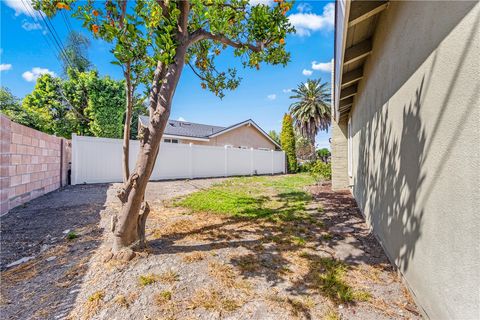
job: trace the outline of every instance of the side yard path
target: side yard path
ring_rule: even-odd
[[[328,185],[315,187],[309,175],[298,175],[164,182],[151,183],[146,193],[152,209],[147,222],[148,249],[127,263],[108,260],[109,233],[101,230],[108,230],[112,214],[119,210],[120,203],[114,197],[117,186],[92,186],[73,187],[53,194],[44,204],[45,208],[33,201],[25,208],[20,208],[2,218],[2,282],[1,317],[7,319],[49,319],[62,318],[83,319],[371,319],[416,319],[420,317],[408,293],[386,258],[381,248],[369,231],[349,193],[332,193]],[[28,221],[37,221],[32,210],[37,205],[40,214],[51,217],[52,225],[48,235],[34,224],[24,225]],[[106,199],[91,199],[88,210],[76,201],[96,188],[107,195]],[[27,255],[35,258],[17,266],[5,268],[6,263]],[[8,234],[7,252],[4,253],[4,233]],[[74,237],[64,229],[75,230]],[[22,247],[16,251],[15,239]],[[71,203],[59,199],[71,197]],[[64,215],[78,218],[69,221]]]

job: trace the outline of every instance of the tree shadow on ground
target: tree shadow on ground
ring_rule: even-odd
[[[64,188],[35,199],[12,210],[6,215],[1,217],[2,233],[1,241],[2,283],[2,298],[1,311],[2,317],[10,319],[40,319],[66,317],[73,307],[90,259],[101,242],[102,230],[99,225],[100,213],[105,207],[108,185],[77,185]],[[27,262],[7,268],[7,265],[23,257],[33,257]],[[71,230],[69,240],[67,230]]]
[[[208,214],[199,216],[187,214],[187,222],[165,228],[158,233],[150,232],[153,240],[149,241],[149,253],[159,255],[176,253],[209,252],[226,248],[242,248],[241,253],[228,256],[228,261],[243,279],[265,279],[272,288],[279,285],[288,287],[287,291],[292,295],[306,297],[313,293],[320,294],[333,304],[353,304],[367,298],[368,293],[358,290],[346,280],[347,273],[357,265],[366,264],[378,269],[392,271],[388,261],[377,241],[369,231],[351,195],[344,193],[333,193],[328,183],[324,186],[315,186],[309,191],[281,192],[273,196],[260,196],[255,200],[248,198],[249,204],[255,201],[256,212],[252,210],[242,211],[238,216],[223,216],[216,214],[209,214],[216,218],[213,223],[209,221]],[[284,302],[308,319],[312,318],[309,309],[295,301],[287,298]],[[342,244],[347,238],[352,240],[343,255],[338,256],[336,246]],[[332,231],[331,227],[352,227],[351,231]],[[274,208],[264,208],[273,199],[279,204]],[[356,254],[347,255],[353,248]]]

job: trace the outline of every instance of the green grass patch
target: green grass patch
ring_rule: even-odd
[[[72,231],[70,231],[69,233],[68,231],[67,238],[69,240],[73,240],[77,238],[78,238],[78,234],[76,232]]]
[[[253,218],[266,218],[274,220],[289,221],[307,218],[308,214],[305,211],[305,205],[311,200],[311,196],[304,190],[305,186],[313,184],[315,180],[307,174],[295,174],[297,175],[277,176],[243,177],[230,179],[222,183],[215,185],[208,189],[191,194],[175,202],[174,205],[188,208],[194,211],[208,212],[231,215],[236,217]]]
[[[138,279],[140,286],[144,287],[145,286],[150,285],[158,281],[159,280],[159,276],[154,274],[149,274],[145,275],[140,275],[139,279]]]
[[[315,266],[316,280],[316,284],[319,290],[327,297],[336,303],[347,303],[357,301],[368,301],[371,297],[370,293],[362,290],[354,290],[345,280],[347,270],[347,266],[343,262],[328,258],[322,258],[317,261],[317,265]]]

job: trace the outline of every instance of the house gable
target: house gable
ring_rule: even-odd
[[[232,147],[239,148],[244,147],[258,149],[264,148],[267,149],[275,150],[276,146],[262,134],[262,133],[252,126],[246,124],[241,126],[224,133],[212,138],[214,144],[218,146],[231,145]]]

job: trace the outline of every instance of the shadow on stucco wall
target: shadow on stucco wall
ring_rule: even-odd
[[[475,47],[474,42],[480,26],[480,16],[476,16],[463,47],[456,58],[449,62],[456,65],[456,72],[442,76],[448,84],[445,91],[435,93],[444,95],[431,117],[422,119],[432,108],[431,104],[426,110],[421,111],[427,95],[432,95],[431,89],[432,81],[439,72],[438,51],[434,51],[429,69],[420,79],[411,101],[404,104],[402,118],[391,108],[400,106],[390,105],[390,99],[398,90],[397,85],[389,86],[387,90],[375,92],[381,107],[373,113],[360,115],[364,125],[356,124],[354,134],[358,136],[358,157],[353,192],[360,208],[364,212],[390,257],[401,271],[406,271],[415,254],[417,243],[422,236],[422,225],[425,213],[424,209],[435,189],[438,178],[443,174],[449,160],[453,155],[451,151],[459,141],[468,118],[472,116],[468,109],[478,106],[480,94],[480,84],[468,84],[474,87],[466,105],[456,102],[454,93],[466,84],[459,79],[465,69],[465,64]],[[447,139],[443,138],[439,142],[439,134],[446,128],[445,123],[453,120],[448,111],[454,107],[459,117],[454,120],[458,123],[448,135]],[[428,156],[443,149],[440,162],[433,158],[426,164]],[[466,2],[464,8],[466,13],[473,5]],[[396,78],[393,83],[404,83]],[[441,37],[445,36],[448,32],[442,32]],[[447,146],[439,149],[440,144]]]
[[[382,113],[376,113],[372,121],[367,124],[365,130],[360,131],[359,144],[358,166],[356,177],[364,177],[354,182],[354,191],[358,204],[363,212],[373,214],[367,217],[378,235],[389,256],[401,270],[406,270],[415,253],[415,244],[421,236],[422,219],[424,214],[422,207],[418,205],[418,193],[423,186],[426,175],[423,165],[427,156],[425,152],[426,135],[422,125],[422,120],[419,114],[424,80],[423,78],[420,87],[416,90],[414,99],[405,108],[403,114],[403,129],[399,140],[392,132],[392,127],[388,126],[390,120],[388,108]],[[372,154],[375,160],[371,159]]]

